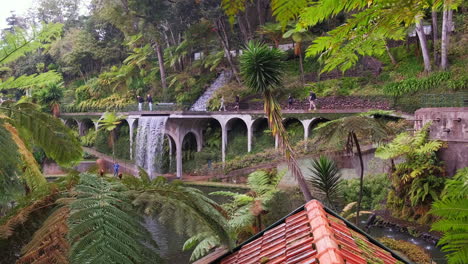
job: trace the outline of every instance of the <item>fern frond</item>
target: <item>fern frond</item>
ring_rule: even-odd
[[[71,244],[70,257],[71,263],[103,263],[102,261],[122,263],[148,263],[155,254],[143,243],[149,240],[147,232],[141,224],[141,218],[132,211],[132,207],[130,201],[123,191],[125,190],[124,186],[117,183],[111,183],[107,182],[103,179],[91,174],[82,174],[80,182],[75,188],[77,194],[76,199],[70,205],[71,212],[67,222],[70,228],[68,237]]]
[[[0,225],[0,239],[6,239],[13,235],[14,231],[16,227],[25,223],[32,212],[41,209],[45,209],[51,207],[54,203],[56,196],[55,194],[51,194],[36,200],[29,205],[22,208],[18,209],[16,213],[6,220],[4,224]]]
[[[68,231],[67,220],[70,211],[68,207],[61,207],[51,214],[43,224],[40,229],[35,232],[30,242],[22,248],[23,255],[17,262],[17,264],[37,264],[41,263],[62,264],[68,264],[68,255],[69,245],[66,236]]]
[[[29,188],[33,191],[37,191],[37,190],[46,188],[47,182],[45,178],[41,172],[37,163],[37,162],[32,154],[18,135],[18,131],[14,127],[9,124],[4,124],[5,128],[11,133],[12,139],[16,144],[21,155],[22,160],[23,164],[23,172],[22,177],[26,182]]]
[[[35,144],[43,149],[48,157],[52,158],[61,165],[68,165],[82,157],[82,149],[79,140],[73,136],[71,129],[65,126],[60,120],[38,110],[36,105],[28,103],[10,104],[6,109],[10,114],[10,121],[15,128],[25,133],[27,137],[31,139]]]

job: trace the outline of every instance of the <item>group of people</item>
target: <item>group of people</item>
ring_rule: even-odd
[[[310,91],[309,94],[308,98],[309,104],[309,111],[313,110],[317,110],[317,108],[315,102],[315,101],[317,98],[316,94],[312,91]],[[222,96],[220,100],[220,106],[218,111],[226,111],[224,96]],[[240,96],[238,95],[235,96],[235,101],[234,110],[239,111]],[[292,109],[294,100],[290,93],[288,100],[288,109]]]
[[[153,109],[153,100],[151,95],[149,94],[147,94],[146,101],[148,104],[149,111],[152,111]],[[144,101],[143,97],[142,97],[138,95],[137,97],[138,107],[138,111],[142,111]]]
[[[309,106],[308,110],[311,111],[313,106],[313,110],[317,110],[317,108],[315,102],[315,101],[317,98],[316,94],[312,91],[310,91],[308,96]],[[294,100],[292,96],[291,97],[291,93],[288,98],[288,109],[292,109],[293,108],[293,104]]]

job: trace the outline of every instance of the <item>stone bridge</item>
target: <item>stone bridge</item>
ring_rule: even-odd
[[[139,118],[151,116],[168,116],[164,133],[175,143],[176,155],[176,169],[177,177],[182,178],[182,147],[185,137],[190,134],[195,138],[197,146],[197,151],[201,151],[204,144],[203,133],[206,129],[209,122],[217,122],[221,128],[221,145],[222,161],[224,162],[226,158],[226,149],[228,142],[228,135],[234,125],[241,125],[246,127],[247,144],[246,148],[249,153],[252,149],[252,143],[253,133],[265,126],[267,119],[263,111],[252,111],[224,112],[159,111],[124,112],[117,113],[126,116],[125,120],[129,128],[129,135],[133,135],[138,123]],[[283,121],[286,127],[293,122],[301,124],[303,129],[304,140],[308,138],[312,130],[321,122],[332,120],[346,116],[368,111],[370,109],[355,109],[353,110],[321,110],[312,112],[300,110],[287,110],[283,112]],[[80,136],[86,135],[89,129],[98,129],[98,120],[103,116],[103,112],[90,112],[86,113],[66,113],[61,115],[62,120],[69,126],[73,124],[78,130]],[[130,158],[134,159],[133,147],[134,141],[133,136],[130,136]],[[276,138],[274,147],[278,148],[278,139]]]

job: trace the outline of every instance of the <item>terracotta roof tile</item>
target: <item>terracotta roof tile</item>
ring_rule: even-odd
[[[366,264],[368,260],[364,252],[372,254],[372,257],[382,260],[386,264],[394,264],[398,261],[389,252],[367,240],[365,236],[350,229],[346,223],[326,212],[324,208],[320,202],[314,200],[307,203],[301,211],[285,218],[284,222],[266,231],[253,241],[243,245],[234,252],[221,258],[214,262],[205,262],[209,263],[236,264],[278,264],[282,263],[291,264]],[[358,245],[356,240],[360,241]]]

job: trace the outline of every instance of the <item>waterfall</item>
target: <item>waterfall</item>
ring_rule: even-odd
[[[233,74],[229,71],[224,71],[220,73],[220,74],[217,78],[210,86],[197,100],[192,106],[189,111],[207,111],[207,109],[208,103],[212,96],[216,91],[217,90],[227,84],[230,80]]]
[[[138,127],[136,143],[135,159],[137,165],[145,169],[151,178],[154,178],[155,174],[160,173],[163,153],[164,133],[165,128],[168,117],[166,116],[152,116],[150,117],[141,117],[138,122]]]

